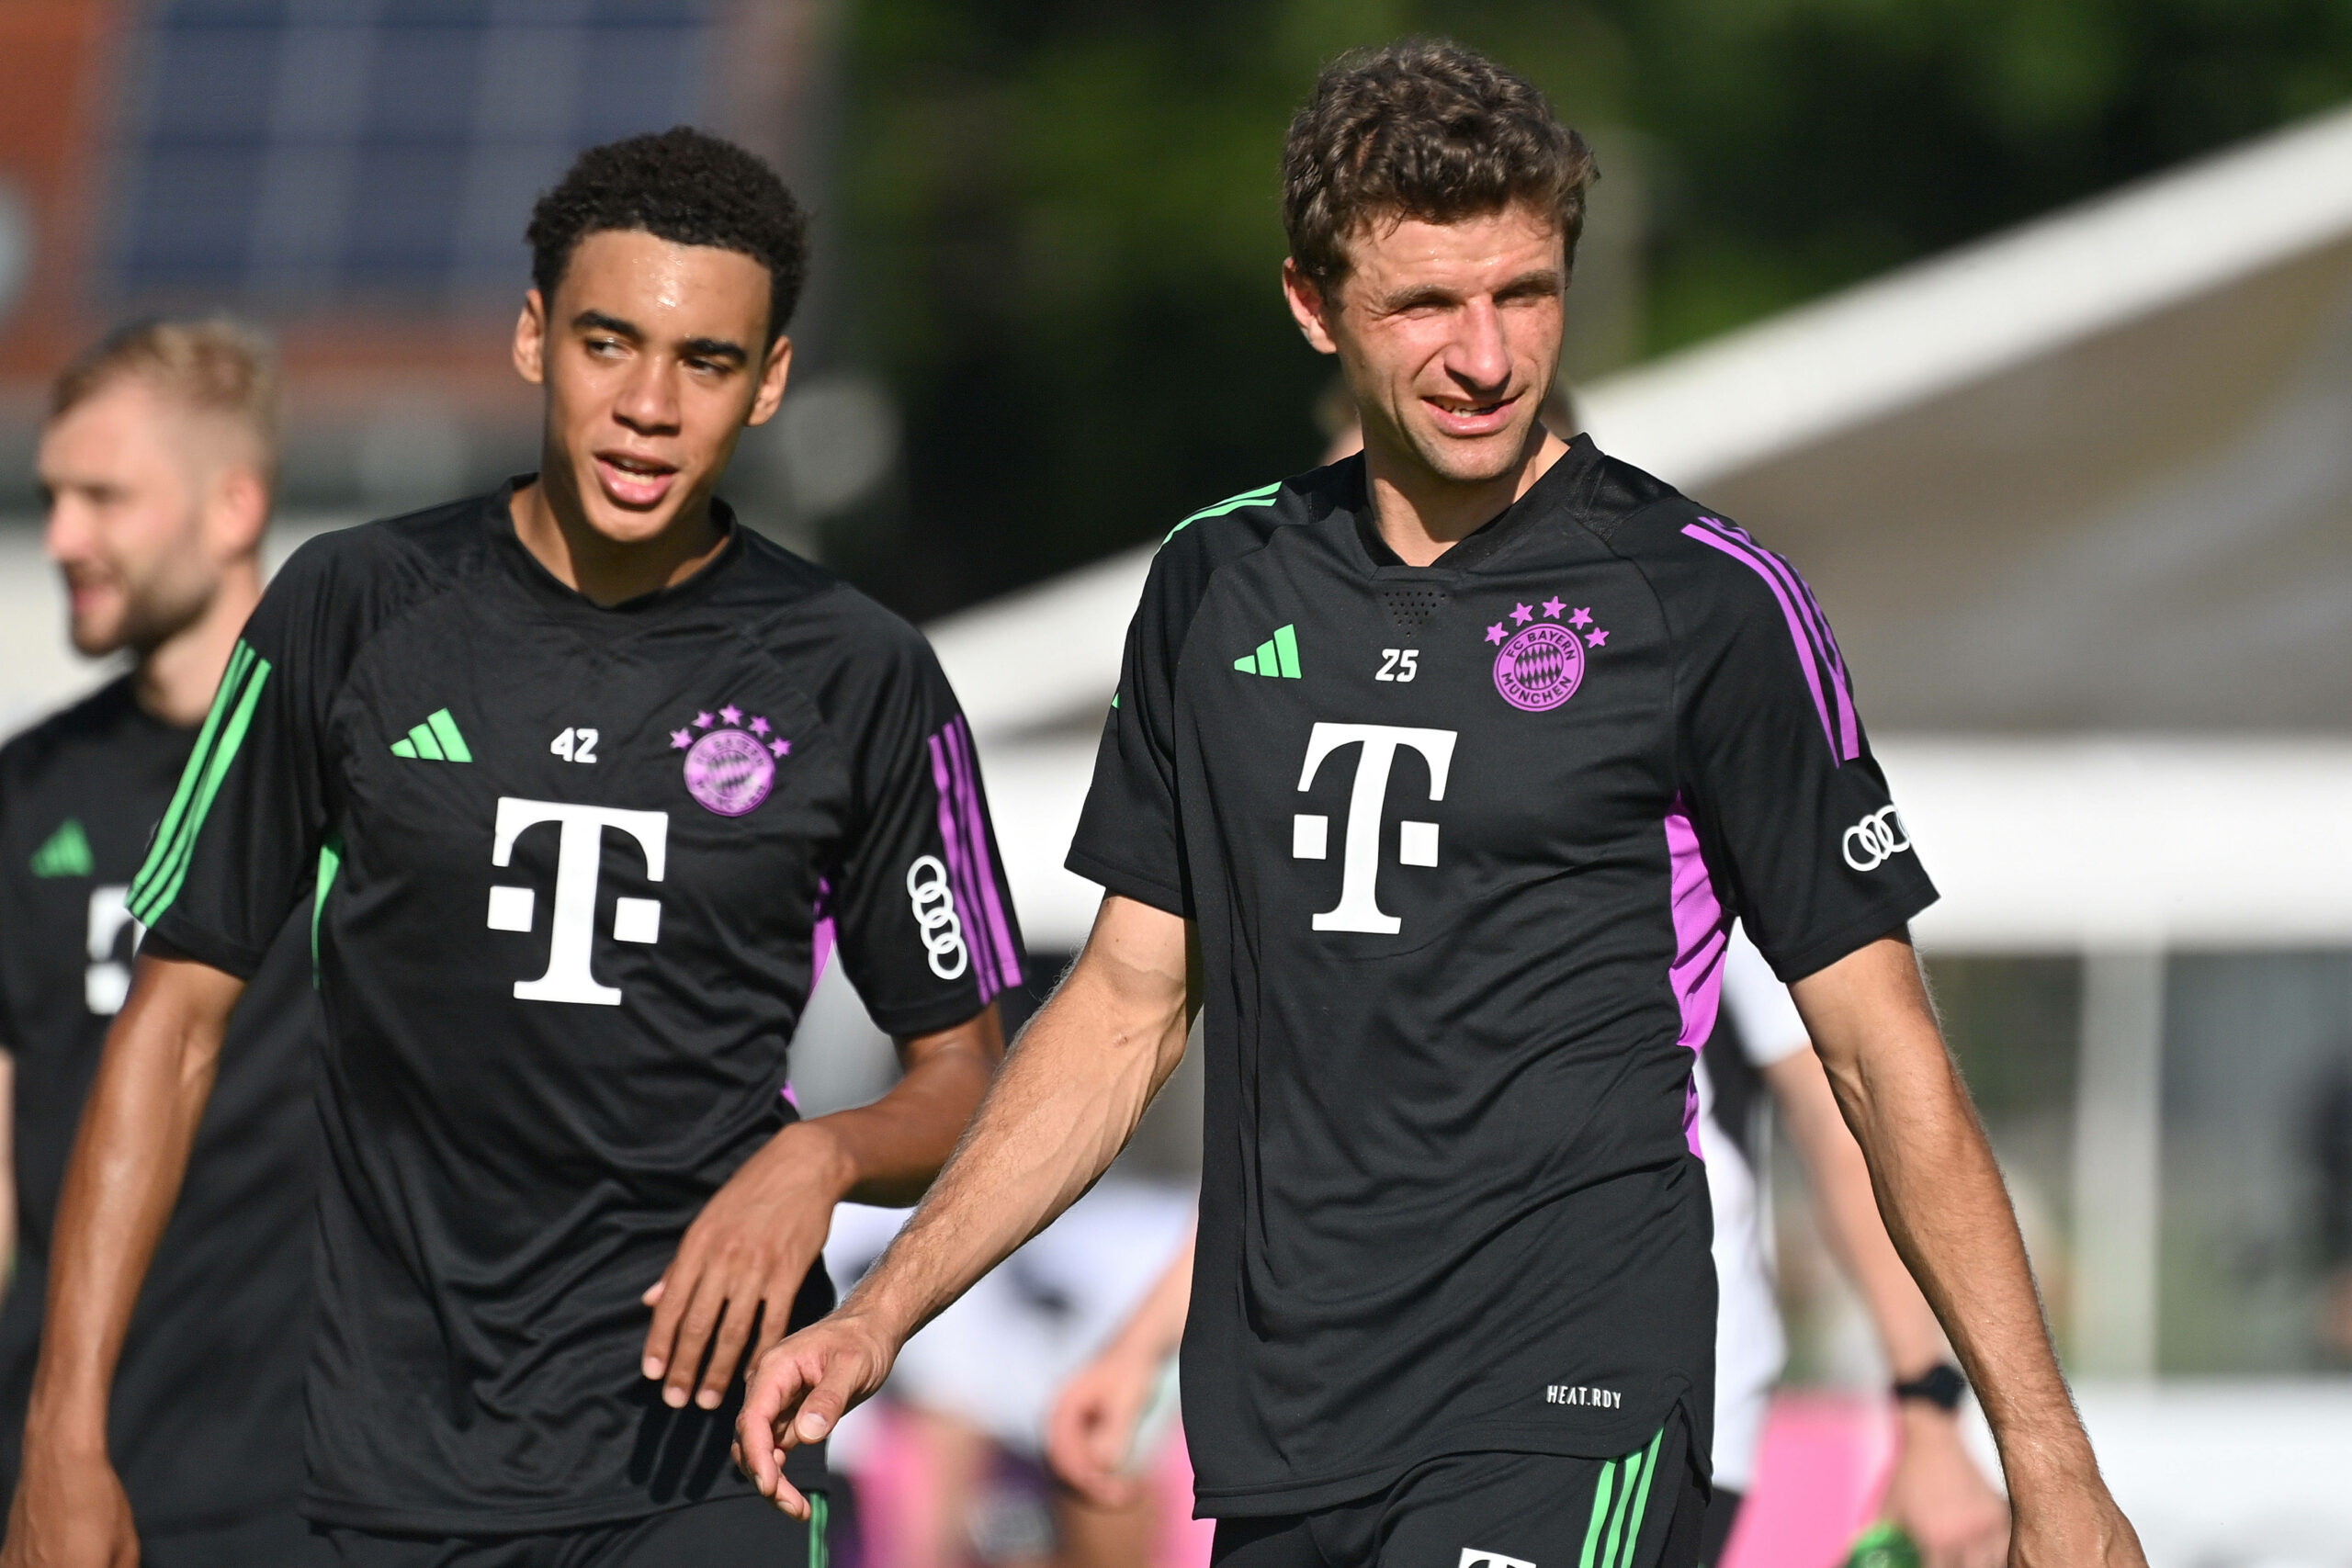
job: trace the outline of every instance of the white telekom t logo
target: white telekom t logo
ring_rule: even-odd
[[[492,857],[494,865],[508,866],[518,834],[536,825],[550,821],[561,824],[548,967],[539,979],[515,982],[512,993],[519,999],[618,1005],[623,992],[596,981],[591,964],[604,829],[614,828],[635,837],[645,856],[648,881],[661,882],[665,873],[667,813],[501,797],[498,803]],[[534,928],[535,890],[518,885],[492,886],[486,925],[492,930],[527,932]],[[658,941],[661,908],[659,900],[624,897],[616,900],[613,935],[616,941],[650,943]]]
[[[1313,916],[1313,930],[1396,934],[1402,921],[1379,908],[1376,895],[1380,831],[1389,775],[1398,747],[1411,747],[1426,761],[1430,776],[1430,800],[1442,802],[1457,732],[1430,728],[1317,722],[1314,727],[1297,789],[1309,790],[1321,762],[1335,750],[1352,744],[1363,745],[1351,798],[1343,852],[1343,874],[1340,902],[1333,909]],[[1408,865],[1436,866],[1440,829],[1434,821],[1400,821],[1399,861]],[[1329,819],[1323,815],[1301,814],[1294,816],[1293,858],[1319,861],[1328,857]]]

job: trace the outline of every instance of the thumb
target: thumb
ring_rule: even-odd
[[[641,1304],[650,1307],[658,1304],[665,1292],[667,1279],[666,1272],[663,1277],[658,1280],[643,1292],[640,1298]]]

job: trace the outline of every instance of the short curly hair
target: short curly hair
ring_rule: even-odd
[[[1448,224],[1525,202],[1557,223],[1571,265],[1584,222],[1587,188],[1599,175],[1591,151],[1580,134],[1560,123],[1542,94],[1525,79],[1474,51],[1444,39],[1416,38],[1341,56],[1322,70],[1308,102],[1291,121],[1283,158],[1283,217],[1293,260],[1308,280],[1329,291],[1351,270],[1346,241],[1373,223],[1408,219]]]
[[[771,345],[787,326],[805,284],[808,266],[807,219],[801,207],[770,164],[737,144],[684,125],[596,146],[581,153],[560,181],[538,198],[525,236],[532,251],[532,277],[543,299],[550,299],[575,248],[588,235],[607,231],[639,231],[677,243],[717,247],[748,255],[766,267],[772,278],[768,341]]]

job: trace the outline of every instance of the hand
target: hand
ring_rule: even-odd
[[[1087,1499],[1106,1509],[1129,1507],[1142,1495],[1142,1483],[1126,1473],[1138,1425],[1159,1381],[1159,1361],[1114,1344],[1071,1377],[1059,1393],[1049,1414],[1046,1437],[1046,1457],[1057,1474]]]
[[[2007,1503],[1983,1475],[1962,1444],[1958,1421],[1950,1414],[1914,1400],[1900,1404],[1899,1450],[1882,1506],[1883,1516],[1904,1529],[1919,1550],[1925,1568],[1999,1568],[2009,1553],[2009,1514]]]
[[[733,1448],[734,1462],[760,1491],[793,1517],[807,1520],[810,1512],[806,1499],[783,1478],[782,1468],[790,1448],[823,1439],[845,1412],[876,1393],[888,1375],[899,1339],[884,1332],[861,1314],[844,1309],[789,1337],[760,1357],[752,1372]]]
[[[19,1484],[10,1510],[5,1546],[0,1546],[0,1568],[137,1568],[141,1552],[132,1513],[119,1477],[104,1454],[67,1456],[46,1445],[28,1442]]]
[[[786,1126],[716,1193],[689,1227],[671,1265],[640,1299],[655,1310],[643,1351],[643,1375],[664,1382],[662,1400],[673,1408],[684,1408],[690,1400],[707,1411],[723,1403],[725,1384],[750,1353],[752,1359],[786,1336],[793,1303],[829,1232],[832,1210],[854,1179],[837,1145],[815,1123],[798,1122]],[[755,1317],[761,1324],[758,1342],[751,1340]]]

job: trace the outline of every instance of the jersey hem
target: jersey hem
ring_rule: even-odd
[[[1381,1492],[1417,1465],[1452,1455],[1480,1452],[1512,1452],[1602,1460],[1617,1458],[1641,1445],[1680,1408],[1689,1427],[1688,1396],[1679,1393],[1651,1416],[1628,1418],[1608,1427],[1568,1435],[1554,1426],[1498,1423],[1472,1426],[1379,1465],[1337,1476],[1250,1487],[1195,1487],[1195,1518],[1274,1517],[1308,1512],[1346,1503]]]
[[[1180,919],[1192,918],[1180,891],[1133,872],[1099,860],[1075,846],[1065,858],[1065,869],[1104,887],[1106,891],[1137,900]]]
[[[1776,976],[1790,986],[1853,953],[1871,942],[1893,933],[1938,900],[1939,895],[1930,883],[1923,888],[1917,888],[1878,911],[1870,912],[1785,955],[1766,954]]]
[[[580,1504],[537,1509],[503,1506],[464,1510],[401,1508],[363,1504],[306,1490],[299,1509],[303,1517],[322,1526],[404,1535],[486,1537],[530,1535],[622,1525],[674,1513],[684,1508],[759,1495],[747,1480],[739,1486],[716,1486],[705,1495],[653,1502],[639,1496],[604,1505]],[[795,1486],[815,1484],[794,1479]]]

